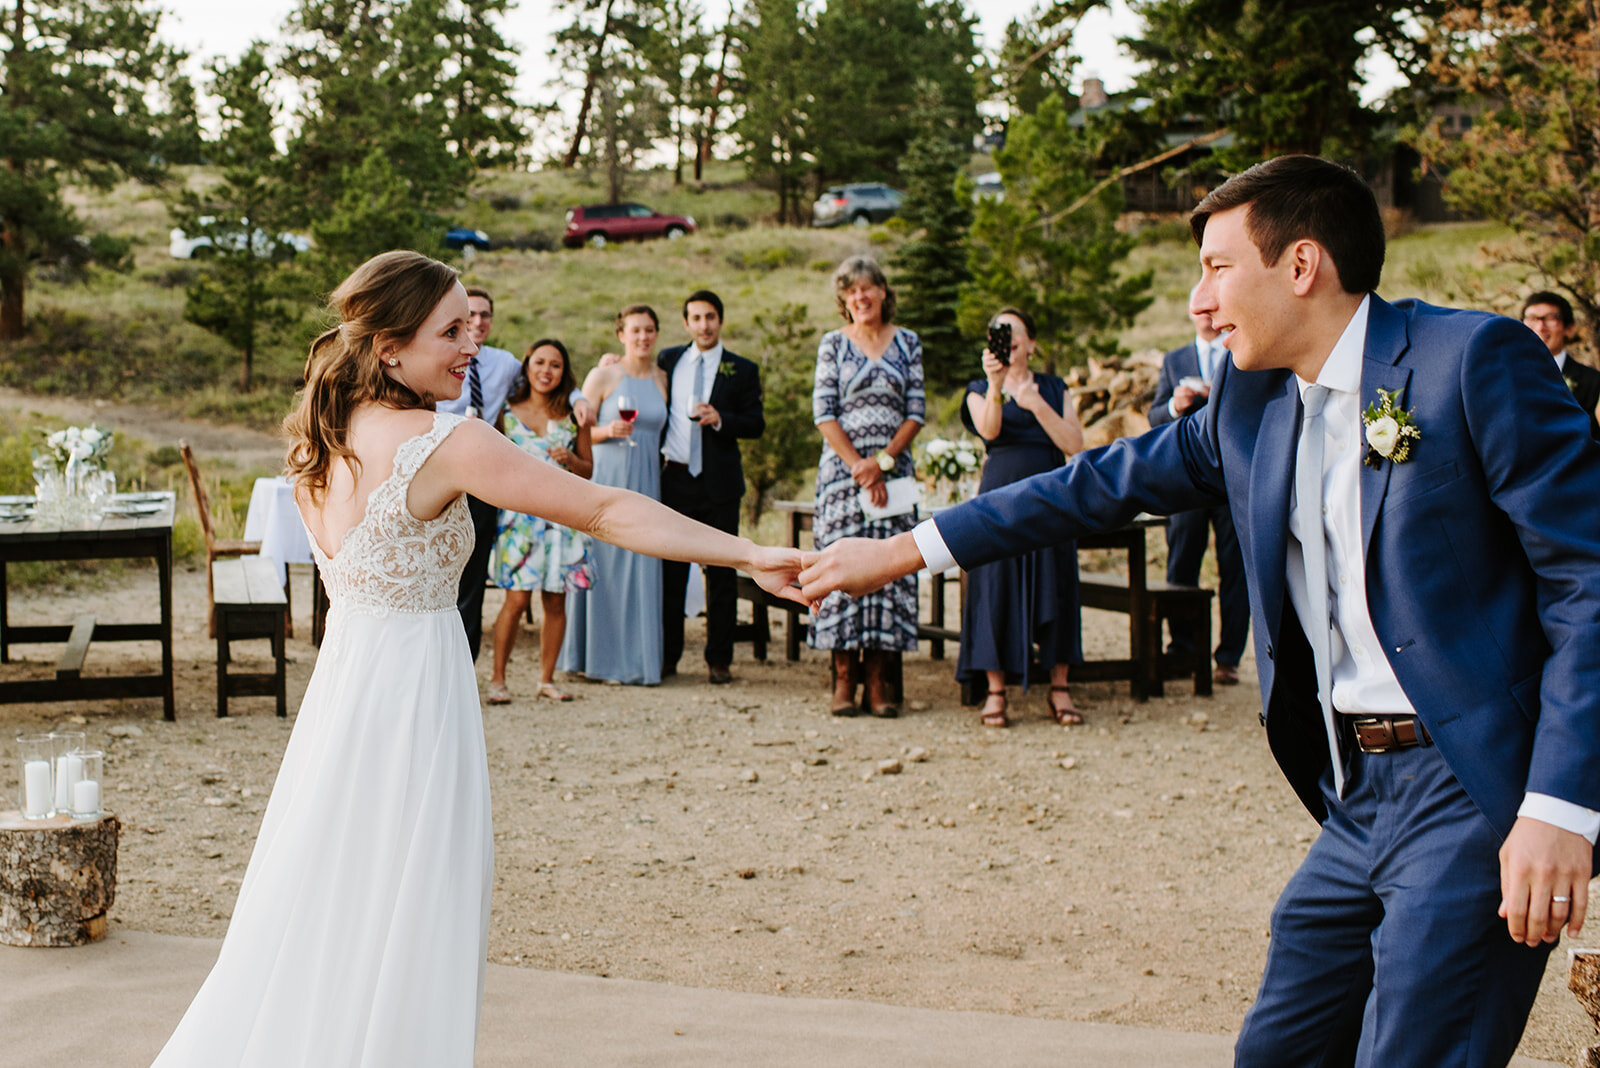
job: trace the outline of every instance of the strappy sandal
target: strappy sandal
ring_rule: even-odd
[[[537,697],[562,702],[570,701],[573,699],[571,694],[561,690],[552,683],[541,683],[536,691]]]
[[[487,703],[493,705],[502,705],[511,703],[512,695],[504,683],[491,682],[488,686],[486,696]]]
[[[1009,721],[1006,710],[1006,694],[1004,689],[997,691],[992,690],[988,691],[988,697],[997,697],[1001,699],[999,708],[991,711],[986,706],[980,717],[980,722],[984,727],[1005,728],[1009,726]]]
[[[1050,690],[1050,695],[1047,699],[1049,703],[1051,714],[1057,723],[1064,726],[1077,725],[1082,725],[1085,721],[1081,713],[1073,705],[1069,686],[1061,686],[1051,685]],[[1067,695],[1068,706],[1064,709],[1056,704],[1055,696],[1058,692]]]

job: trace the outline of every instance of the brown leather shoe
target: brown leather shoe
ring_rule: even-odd
[[[711,665],[709,668],[709,680],[710,684],[721,685],[730,683],[734,680],[728,665]]]
[[[1218,685],[1235,685],[1239,683],[1239,676],[1237,666],[1220,664],[1215,669],[1212,680]]]

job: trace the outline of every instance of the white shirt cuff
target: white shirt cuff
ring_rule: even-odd
[[[569,395],[569,405],[575,405],[580,402],[587,403],[587,400],[580,389],[573,389]]]
[[[1175,398],[1171,398],[1166,405],[1170,416],[1174,419],[1178,419],[1180,415],[1175,406]]]
[[[928,519],[914,527],[912,532],[914,540],[923,558],[926,569],[931,573],[937,574],[957,566],[933,520]]]
[[[1594,845],[1600,832],[1600,813],[1549,795],[1532,792],[1528,792],[1518,810],[1518,816],[1535,819],[1573,833],[1581,835]]]

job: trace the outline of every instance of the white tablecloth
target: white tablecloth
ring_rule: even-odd
[[[293,491],[286,477],[257,478],[254,485],[245,523],[244,540],[260,540],[262,556],[271,558],[281,580],[286,580],[286,563],[312,563],[309,538],[295,504]]]

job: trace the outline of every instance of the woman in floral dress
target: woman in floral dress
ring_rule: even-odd
[[[501,510],[496,543],[489,561],[489,575],[507,593],[494,627],[493,668],[486,699],[492,704],[507,704],[512,698],[505,681],[505,669],[534,589],[540,591],[543,619],[541,626],[541,678],[536,695],[564,702],[572,697],[554,684],[553,674],[566,629],[566,592],[592,586],[588,536],[531,515]],[[530,346],[502,417],[502,431],[520,447],[582,477],[589,478],[593,468],[588,428],[576,425],[568,398],[576,385],[566,348],[559,340],[543,339]]]
[[[813,418],[824,439],[816,486],[814,540],[818,550],[843,537],[888,538],[913,528],[912,513],[868,522],[859,499],[863,490],[879,508],[887,502],[886,479],[914,475],[910,446],[926,418],[921,344],[915,333],[893,325],[895,298],[879,265],[867,257],[852,257],[841,264],[832,277],[837,304],[848,325],[825,335],[819,345],[813,396]],[[872,714],[888,718],[898,714],[889,688],[888,657],[917,645],[917,591],[915,577],[907,577],[858,599],[834,592],[815,608],[809,639],[814,648],[832,650],[835,676],[832,713],[854,716],[858,650],[865,681],[864,704]]]

